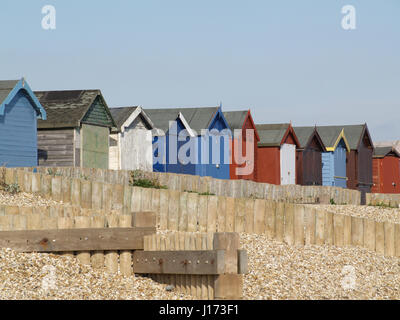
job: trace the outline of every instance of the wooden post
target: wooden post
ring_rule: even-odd
[[[197,219],[198,203],[198,199],[199,197],[197,193],[189,193],[187,197],[187,206],[188,222],[188,226],[187,231],[191,232],[195,232],[197,229]]]
[[[395,256],[395,231],[394,224],[386,221],[385,223],[384,221],[384,255],[387,256]]]
[[[222,274],[215,277],[214,288],[214,293],[215,299],[241,299],[243,295],[243,276],[238,274],[238,259],[239,239],[239,235],[236,233],[215,233],[213,244],[214,250],[225,250],[225,274]]]
[[[286,203],[284,209],[285,207],[284,220],[285,220],[284,225],[284,240],[287,244],[292,245],[294,244],[294,205],[290,203]]]
[[[235,229],[235,199],[230,197],[229,197],[227,198],[226,199],[226,220],[225,231],[228,232],[233,232]]]
[[[245,203],[245,199],[243,198],[236,198],[235,201],[235,226],[234,231],[237,232],[244,232],[245,230],[245,208],[246,210]]]
[[[278,241],[283,242],[284,238],[285,218],[285,203],[283,202],[277,202],[276,205],[275,234],[275,239]]]
[[[320,210],[319,209],[316,213],[316,227],[315,240],[315,244],[320,245],[324,245],[325,243],[325,237],[324,239],[325,233],[325,212]]]
[[[304,231],[304,214],[305,210],[303,205],[295,205],[294,218],[294,243],[297,245],[303,245],[305,244]]]
[[[169,190],[168,212],[167,222],[167,226],[168,230],[178,231],[179,215],[179,206],[180,202],[179,200],[180,192],[175,190]]]
[[[395,224],[395,256],[398,257],[400,256],[400,224]]]
[[[376,225],[374,220],[366,219],[364,219],[364,246],[368,249],[374,251],[375,251],[376,247],[375,246],[375,241],[376,237],[375,232],[375,227]]]
[[[58,217],[58,229],[72,229],[74,226],[74,219],[71,217]],[[60,255],[72,258],[74,257],[74,253],[72,252],[64,252]]]
[[[178,230],[183,232],[187,231],[188,225],[188,216],[187,203],[187,199],[188,193],[184,192],[180,194],[179,203],[179,215]]]
[[[351,227],[352,231],[351,233],[352,245],[357,246],[363,246],[364,235],[363,228],[363,218],[351,217]]]
[[[339,247],[344,246],[344,215],[338,214],[334,214],[333,217],[334,238],[334,245]]]
[[[333,214],[330,212],[325,212],[324,234],[325,240],[325,244],[332,245],[334,244],[334,231],[333,218]]]
[[[316,217],[316,210],[317,209],[306,206],[305,209],[305,244],[315,244],[315,237]]]
[[[218,197],[216,196],[209,196],[208,201],[208,207],[207,213],[208,211],[207,222],[207,232],[216,232],[217,230],[217,218],[218,212],[217,214],[218,206]]]
[[[253,224],[254,226],[254,233],[259,234],[263,234],[265,231],[269,237],[269,234],[266,229],[267,225],[266,224],[265,217],[270,213],[265,211],[269,209],[270,208],[266,208],[266,203],[268,206],[268,204],[265,200],[257,199],[254,202],[254,212],[253,216],[254,220]],[[274,214],[275,216],[275,211]]]
[[[77,216],[79,217],[75,217],[75,228],[89,228],[91,223],[90,218],[85,216]],[[76,257],[80,263],[88,265],[90,264],[90,252],[86,251],[82,251],[82,252],[77,253]]]
[[[384,223],[382,222],[375,222],[375,236],[376,236],[375,240],[376,252],[383,255],[385,251],[385,242]]]
[[[91,264],[93,268],[103,268],[104,266],[104,251],[95,251],[91,253]],[[91,227],[96,228],[104,228],[105,226],[105,217],[103,216],[96,215],[92,217],[91,223]]]
[[[202,195],[199,196],[199,197],[197,219],[199,223],[197,232],[198,231],[203,232],[206,232],[207,228],[207,210],[208,196]]]
[[[118,252],[116,251],[106,251],[105,254],[105,265],[108,272],[113,273],[117,273],[118,271]],[[118,227],[119,223],[118,220],[119,217],[115,215],[112,215],[107,217],[107,223],[108,227]]]
[[[225,232],[226,228],[226,213],[227,215],[226,208],[226,198],[222,196],[219,196],[218,199],[218,206],[217,223],[217,227],[216,231],[219,232]]]

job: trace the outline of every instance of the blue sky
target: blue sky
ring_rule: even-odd
[[[0,19],[2,38],[0,49],[1,79],[14,79],[25,76],[33,90],[87,89],[100,88],[110,107],[117,106],[140,105],[147,107],[171,107],[216,106],[222,101],[224,110],[241,110],[250,108],[256,123],[292,122],[296,125],[368,123],[374,140],[400,139],[400,0],[332,0],[328,1],[314,0],[245,1],[227,0],[136,1],[128,0],[103,1],[51,0],[2,0]],[[47,4],[54,5],[57,11],[56,30],[48,31],[41,29],[42,7]],[[356,8],[357,29],[345,31],[341,26],[341,7],[349,4]]]

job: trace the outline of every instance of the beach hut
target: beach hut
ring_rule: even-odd
[[[230,179],[240,179],[256,181],[257,170],[256,160],[257,162],[257,152],[258,150],[257,145],[260,140],[250,110],[245,111],[235,111],[223,112],[226,120],[234,136],[232,140],[231,147]],[[247,141],[247,137],[246,130],[251,130],[250,141]],[[252,151],[246,149],[246,144],[248,144],[251,143],[253,147]],[[239,174],[245,170],[249,170],[249,174]],[[239,133],[238,138],[234,135]],[[237,140],[236,143],[233,141]]]
[[[296,184],[296,148],[300,147],[300,144],[291,124],[289,123],[285,123],[283,124],[258,124],[256,127],[260,140],[258,144],[257,165],[257,175],[256,180],[259,182],[269,183],[279,185]]]
[[[374,146],[368,129],[367,124],[362,124],[358,125],[347,125],[343,126],[344,132],[348,141],[351,150],[347,157],[347,166],[348,188],[361,191],[361,204],[365,204],[366,199],[365,198],[366,193],[370,193],[373,184],[372,177],[372,161]]]
[[[0,81],[0,135],[2,138],[0,141],[0,166],[13,167],[28,167],[37,166],[38,162],[37,147],[37,119],[46,120],[46,112],[32,91],[25,79],[13,80]]]
[[[322,185],[322,153],[326,151],[325,146],[315,127],[294,127],[295,133],[299,141],[300,145],[296,152],[296,184],[303,185]]]
[[[165,164],[158,164],[159,160],[153,160],[155,164],[153,166],[154,171],[162,171],[203,176],[208,176],[221,179],[229,179],[230,175],[230,160],[229,153],[231,132],[220,107],[206,107],[202,108],[184,108],[162,109],[144,109],[158,130],[153,130],[153,144],[154,156],[158,159],[165,158]],[[163,156],[159,154],[160,150],[160,145],[166,146],[162,152]],[[171,121],[175,124],[172,128]],[[182,136],[183,130],[186,130]]]
[[[140,106],[130,107],[110,108],[110,111],[117,127],[111,131],[110,137],[109,160],[109,168],[113,170],[134,170],[153,171],[152,136],[151,130],[154,129],[153,123]]]
[[[110,129],[116,126],[106,103],[102,95],[100,90],[75,90],[71,91],[37,91],[35,94],[47,112],[47,121],[38,120],[38,132],[39,166],[57,167],[61,166],[74,167],[97,168],[105,169],[109,169],[109,139]]]
[[[322,153],[322,184],[325,186],[335,186],[345,188],[347,187],[346,162],[347,153],[351,151],[346,137],[343,128],[334,126],[318,126],[317,130],[325,146],[327,151]]]
[[[390,147],[376,147],[374,151],[373,158],[373,180],[372,193],[400,193],[400,154],[394,147],[388,146]]]

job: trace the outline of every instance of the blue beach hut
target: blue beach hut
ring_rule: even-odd
[[[322,152],[322,182],[323,186],[335,186],[345,188],[347,188],[346,161],[347,152],[350,152],[350,148],[346,137],[343,128],[330,126],[319,126],[317,130],[326,148],[327,152]]]
[[[165,159],[161,164],[154,160],[153,171],[198,175],[201,176],[209,176],[221,179],[229,179],[230,175],[230,141],[232,133],[220,107],[208,107],[206,108],[184,108],[162,109],[144,109],[154,124],[157,129],[153,131],[153,145],[157,144],[158,148],[154,151],[156,157],[160,158],[160,151]],[[180,138],[182,130],[186,130],[186,139]],[[176,121],[175,127],[171,127],[171,121]]]
[[[32,91],[24,78],[20,80],[14,80],[0,81],[0,135],[2,138],[0,141],[0,166],[13,167],[30,167],[38,165],[37,138],[37,119],[46,120],[46,112]]]

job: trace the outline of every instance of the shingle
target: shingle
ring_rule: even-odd
[[[287,130],[290,125],[289,123],[284,123],[280,124],[257,124],[256,127],[260,140],[258,144],[260,146],[280,146],[280,145],[285,134]]]

